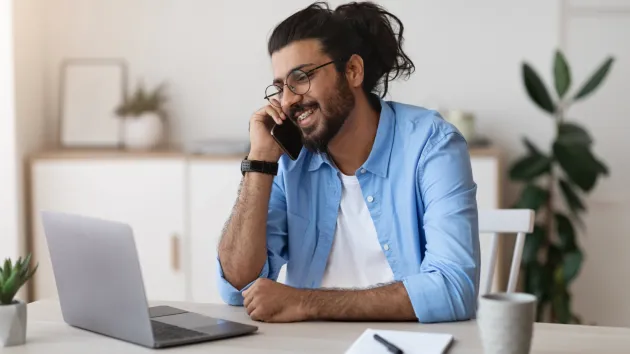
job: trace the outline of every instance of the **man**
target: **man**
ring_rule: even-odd
[[[266,94],[270,102],[250,118],[251,151],[246,158],[267,166],[259,169],[245,169],[240,192],[218,248],[219,287],[222,298],[231,305],[243,305],[252,319],[269,322],[286,322],[312,320],[372,320],[437,322],[469,319],[475,315],[479,275],[479,249],[476,196],[467,146],[461,134],[434,111],[381,99],[374,93],[386,94],[390,80],[411,74],[415,66],[402,49],[403,24],[393,15],[372,3],[346,4],[332,11],[325,4],[317,3],[291,16],[277,26],[269,39],[268,47],[273,69],[274,85]],[[298,124],[305,147],[294,162],[285,155],[270,134],[270,127],[274,124]],[[281,267],[287,264],[287,285],[276,282]]]

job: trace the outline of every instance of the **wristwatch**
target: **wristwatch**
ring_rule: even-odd
[[[247,156],[241,161],[241,171],[244,177],[246,172],[257,172],[265,174],[276,175],[278,170],[278,162],[273,162],[254,160],[249,160]]]

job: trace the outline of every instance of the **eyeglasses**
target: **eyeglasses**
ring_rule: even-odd
[[[286,82],[284,85],[274,84],[268,86],[265,91],[265,98],[273,105],[277,107],[281,107],[282,97],[284,86],[287,86],[295,95],[305,95],[310,89],[310,79],[314,71],[331,64],[336,61],[331,61],[318,66],[308,71],[304,71],[300,69],[296,69],[292,71],[287,75]]]

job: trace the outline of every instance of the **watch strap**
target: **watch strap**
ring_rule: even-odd
[[[273,162],[254,160],[249,160],[246,156],[241,163],[241,171],[244,176],[246,172],[255,172],[272,175],[276,176],[278,169],[278,162]]]

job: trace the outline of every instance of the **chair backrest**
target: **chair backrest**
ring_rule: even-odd
[[[528,209],[495,209],[491,210],[479,210],[479,232],[492,234],[490,253],[486,257],[488,268],[485,278],[485,288],[480,290],[480,295],[486,294],[491,291],[496,265],[498,249],[498,239],[500,233],[508,233],[517,235],[516,242],[514,248],[508,284],[506,292],[514,292],[517,284],[526,234],[533,232],[535,217],[535,211]]]

